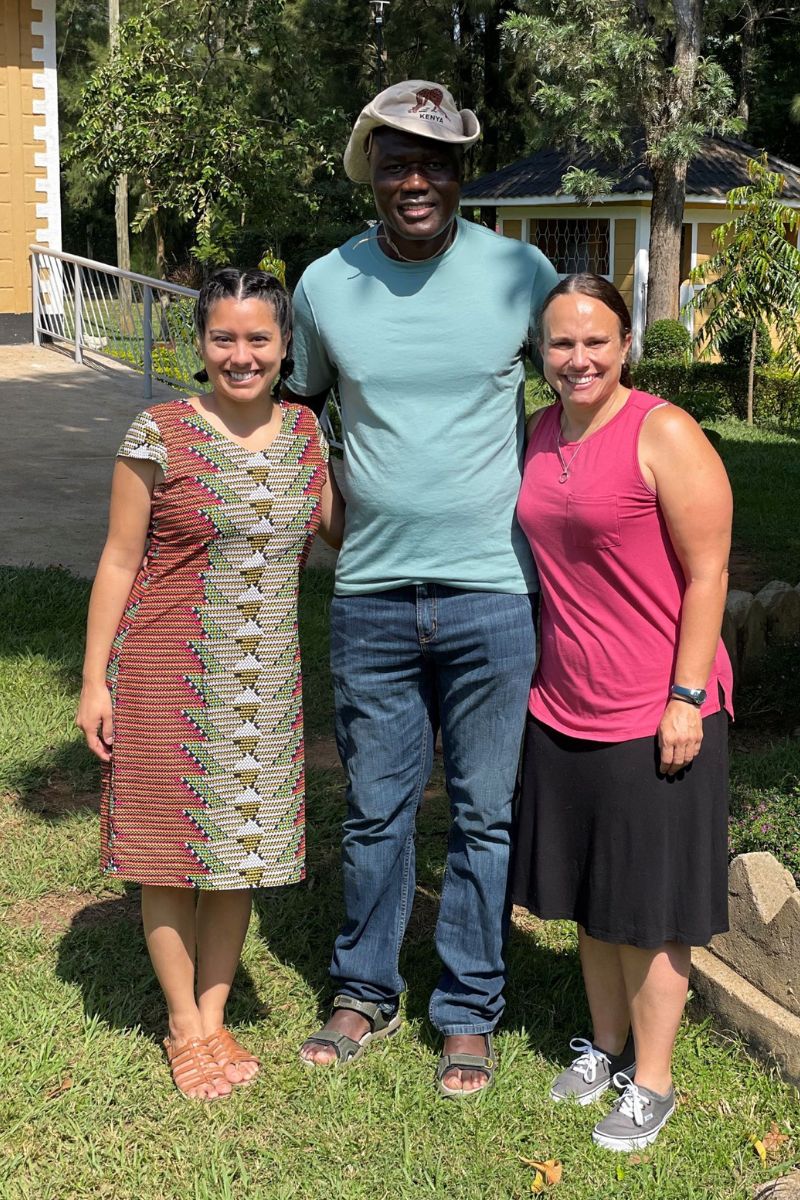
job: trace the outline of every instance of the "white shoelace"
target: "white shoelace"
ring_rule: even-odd
[[[624,1089],[617,1103],[618,1110],[621,1115],[632,1118],[635,1125],[641,1127],[644,1123],[643,1108],[651,1104],[650,1100],[643,1097],[634,1082],[623,1072],[617,1072],[613,1078],[614,1086]]]
[[[571,1069],[582,1076],[585,1081],[590,1084],[596,1081],[598,1065],[602,1060],[610,1065],[609,1057],[597,1048],[590,1042],[580,1038],[573,1038],[570,1042],[570,1048],[578,1052],[578,1057],[571,1063]]]

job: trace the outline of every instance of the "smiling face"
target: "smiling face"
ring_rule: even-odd
[[[619,386],[622,367],[628,355],[632,339],[630,333],[623,335],[618,316],[602,301],[580,293],[568,293],[556,296],[547,307],[542,318],[543,335],[541,345],[545,377],[565,405],[598,412],[615,394]]]
[[[268,396],[287,351],[272,305],[267,301],[253,297],[241,300],[225,297],[216,301],[209,310],[206,329],[201,348],[204,364],[215,394],[220,398],[243,404]]]
[[[391,232],[400,249],[404,252],[402,242],[416,243],[446,236],[459,204],[461,169],[458,149],[434,139],[424,138],[386,127],[375,130],[369,157],[374,197],[378,215]]]

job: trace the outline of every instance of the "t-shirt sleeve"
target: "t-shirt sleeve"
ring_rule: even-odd
[[[167,449],[158,426],[151,413],[146,410],[139,413],[128,430],[117,452],[117,457],[154,461],[166,475],[167,470]]]
[[[543,303],[549,293],[559,283],[559,276],[549,259],[537,248],[533,248],[536,256],[534,263],[534,277],[531,290],[529,322],[529,356],[539,370],[542,370],[542,361],[538,343],[538,331],[537,327],[539,315]]]
[[[294,361],[293,373],[286,381],[287,388],[296,395],[303,397],[313,396],[326,391],[336,382],[337,372],[329,358],[317,325],[316,319],[302,278],[296,288],[293,296],[294,322],[291,354]]]

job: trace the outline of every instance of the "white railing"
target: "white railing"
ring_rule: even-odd
[[[143,374],[143,399],[152,399],[152,379],[195,393],[203,390],[193,376],[203,366],[195,350],[194,309],[198,291],[70,254],[31,244],[34,343],[41,345],[44,338],[73,346],[75,363],[82,363],[85,351],[118,361]],[[332,445],[340,449],[337,399],[332,392],[320,421]]]
[[[194,346],[194,304],[198,291],[70,254],[31,245],[33,293],[33,331],[35,344],[41,344],[43,339],[54,340],[73,346],[75,362],[82,363],[85,351],[120,362],[143,374],[143,398],[151,399],[153,378],[188,391],[201,391],[193,375],[202,366]]]

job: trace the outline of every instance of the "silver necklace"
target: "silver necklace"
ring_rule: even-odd
[[[556,451],[561,468],[561,472],[558,479],[559,484],[564,484],[568,480],[571,468],[584,443],[581,441],[569,461],[565,462],[564,458],[561,451],[561,423],[559,419],[556,432],[555,445]]]
[[[451,226],[450,233],[444,244],[439,250],[423,259],[417,259],[409,258],[403,255],[396,246],[389,235],[388,230],[384,222],[380,222],[380,230],[386,242],[401,261],[418,264],[431,261],[440,256],[452,245],[456,235],[457,227],[455,220],[451,220]]]

